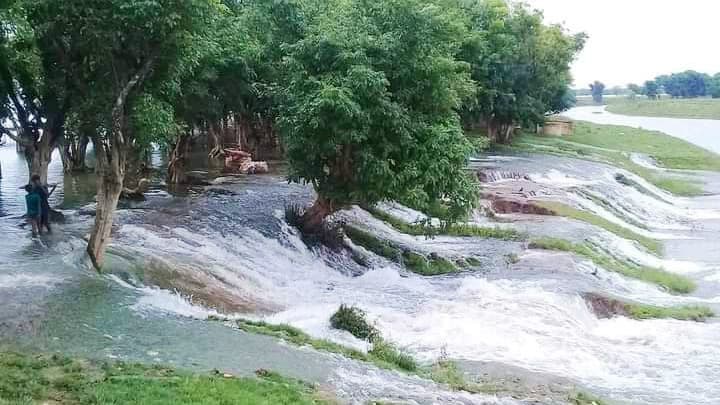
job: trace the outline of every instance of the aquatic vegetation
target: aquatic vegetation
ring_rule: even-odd
[[[580,244],[557,238],[548,238],[544,237],[531,240],[528,248],[562,251],[573,253],[591,261],[596,265],[610,271],[616,272],[625,276],[656,284],[665,288],[674,293],[686,294],[695,290],[696,286],[694,282],[686,277],[659,269],[645,266],[641,266],[614,258],[606,253],[601,252],[587,244]]]
[[[608,403],[599,398],[587,393],[583,392],[578,392],[571,395],[568,399],[570,404],[575,405],[609,405]]]
[[[354,306],[349,306],[342,304],[330,319],[330,323],[333,328],[347,331],[357,338],[371,342],[372,342],[381,337],[379,331],[367,321],[366,315],[364,311]]]
[[[375,359],[378,362],[394,365],[400,369],[411,372],[416,371],[418,367],[416,360],[410,355],[401,351],[393,344],[381,339],[376,339],[373,343],[373,348],[368,353],[371,359]]]
[[[434,364],[426,372],[430,379],[439,383],[445,384],[457,391],[464,391],[472,393],[477,393],[494,394],[500,392],[500,388],[492,384],[483,384],[469,381],[458,367],[456,363],[448,360],[441,360]]]
[[[657,254],[661,254],[662,250],[662,246],[660,242],[651,238],[639,234],[631,230],[611,222],[595,214],[569,206],[563,203],[547,201],[537,201],[538,205],[551,211],[558,215],[585,222],[597,226],[610,232],[622,238],[635,241],[643,246],[651,252]]]
[[[319,399],[311,387],[299,381],[285,378],[275,373],[258,373],[259,378],[235,378],[231,376],[194,374],[161,366],[148,366],[118,362],[94,362],[72,359],[57,355],[37,355],[0,351],[0,403],[19,404],[40,403],[117,404],[190,404],[194,405],[228,403],[318,404],[330,402]]]

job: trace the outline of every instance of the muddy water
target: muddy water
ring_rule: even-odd
[[[20,203],[7,203],[9,217],[0,218],[0,228],[13,236],[0,240],[0,334],[5,342],[90,356],[162,362],[200,369],[219,368],[245,374],[262,367],[316,382],[350,402],[383,399],[425,403],[479,403],[505,400],[454,393],[415,378],[384,371],[306,349],[300,350],[260,336],[247,335],[223,325],[203,320],[216,311],[296,325],[312,335],[364,349],[364,343],[329,327],[328,319],[340,303],[360,305],[388,338],[428,364],[445,355],[481,372],[485,370],[472,365],[490,363],[517,367],[519,371],[569,380],[611,399],[634,403],[714,404],[720,402],[719,322],[703,324],[663,320],[641,322],[623,318],[598,320],[578,295],[583,292],[598,291],[654,304],[719,303],[720,262],[712,252],[689,252],[689,245],[712,244],[718,236],[716,213],[711,200],[675,199],[646,184],[650,197],[615,181],[615,168],[585,162],[544,156],[486,157],[480,164],[493,170],[523,172],[572,203],[665,242],[667,257],[655,258],[631,243],[586,225],[557,218],[522,217],[504,224],[538,234],[599,241],[640,262],[657,261],[667,269],[692,276],[702,287],[695,296],[676,297],[645,283],[629,280],[567,255],[525,250],[522,243],[443,237],[429,240],[400,234],[357,208],[342,214],[346,220],[422,251],[477,258],[483,265],[474,272],[431,278],[418,277],[376,256],[369,268],[359,266],[348,256],[306,246],[281,217],[285,203],[308,203],[313,197],[309,188],[288,184],[279,175],[220,179],[214,185],[177,196],[157,191],[146,202],[121,211],[107,275],[92,272],[83,253],[82,239],[92,219],[69,209],[68,222],[52,236],[35,242],[17,227]],[[21,196],[3,185],[2,201],[20,200]],[[613,203],[614,212],[594,203],[590,193]],[[521,260],[511,266],[505,258],[514,254]],[[409,219],[418,213],[403,211]]]

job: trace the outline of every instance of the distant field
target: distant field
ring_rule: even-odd
[[[716,119],[720,120],[720,99],[669,99],[659,100],[637,99],[633,100],[624,97],[620,98],[606,98],[605,101],[608,104],[607,111],[617,114],[639,116],[680,118],[705,119]]]

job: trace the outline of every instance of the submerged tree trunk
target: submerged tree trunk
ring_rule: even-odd
[[[55,146],[50,142],[51,134],[47,131],[38,142],[33,142],[24,148],[24,152],[28,168],[28,176],[29,180],[33,175],[39,175],[42,183],[47,185],[48,171],[49,165],[51,161],[52,152]]]
[[[89,136],[81,135],[77,140],[65,140],[61,146],[60,151],[63,164],[63,169],[65,173],[81,172],[87,170],[86,161],[87,150],[90,140]]]
[[[144,64],[140,70],[123,86],[115,100],[111,115],[111,127],[106,139],[102,140],[99,135],[92,138],[97,157],[96,169],[97,175],[97,205],[95,221],[87,247],[87,251],[96,269],[100,270],[103,266],[107,247],[110,243],[112,226],[115,211],[123,188],[128,150],[132,144],[131,140],[126,137],[130,135],[126,133],[126,102],[130,92],[149,74],[155,58],[150,58]]]
[[[319,195],[312,206],[306,210],[300,219],[301,231],[305,234],[322,234],[325,230],[325,220],[330,214],[334,213],[336,209],[333,202]]]
[[[224,157],[223,143],[222,136],[218,127],[218,123],[211,121],[208,124],[208,145],[210,162],[211,164],[221,162]]]
[[[189,149],[189,145],[192,134],[190,133],[186,133],[179,136],[171,153],[170,160],[168,167],[168,184],[183,184],[187,183],[186,164],[187,154]]]

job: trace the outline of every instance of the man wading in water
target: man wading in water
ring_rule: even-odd
[[[49,234],[52,232],[50,224],[49,214],[50,214],[49,198],[51,194],[55,191],[56,185],[49,192],[47,186],[42,184],[41,179],[39,175],[33,175],[31,178],[31,184],[34,189],[35,193],[39,195],[41,202],[41,207],[39,227],[41,233],[44,226],[47,230]]]

